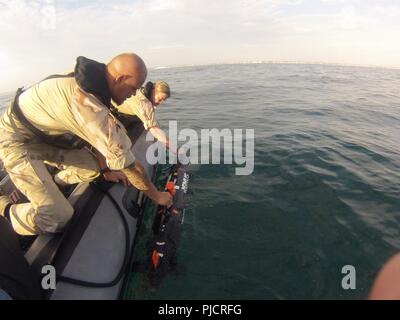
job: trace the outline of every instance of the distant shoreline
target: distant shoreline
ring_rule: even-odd
[[[343,67],[366,68],[374,69],[395,70],[400,70],[400,67],[395,67],[372,65],[343,64],[339,63],[317,62],[295,61],[273,61],[265,60],[266,61],[259,60],[261,61],[235,62],[207,63],[203,64],[174,65],[168,66],[161,66],[149,67],[149,70],[154,71],[166,69],[192,68],[197,67],[215,66],[232,65],[243,65],[262,64],[301,65],[316,65],[338,67]],[[0,92],[0,97],[10,95],[12,95],[15,91],[12,90],[4,92]]]
[[[347,67],[370,68],[377,69],[400,70],[400,66],[384,66],[378,65],[356,64],[350,64],[330,62],[318,62],[296,61],[289,61],[281,60],[283,61],[265,60],[259,60],[261,61],[227,62],[214,63],[194,64],[181,65],[161,66],[149,67],[150,70],[157,70],[168,69],[183,68],[196,67],[207,66],[230,65],[240,65],[263,64],[277,64],[310,65],[321,65],[326,66]]]

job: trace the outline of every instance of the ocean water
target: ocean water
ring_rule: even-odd
[[[168,128],[168,120],[177,120],[179,128],[255,129],[255,165],[253,174],[246,176],[235,176],[235,165],[192,165],[192,201],[185,220],[179,259],[187,272],[176,277],[168,276],[156,293],[146,291],[146,278],[139,274],[132,274],[126,297],[134,299],[362,299],[366,298],[377,272],[384,262],[400,250],[400,70],[336,66],[283,64],[241,64],[190,67],[152,70],[148,78],[167,80],[172,88],[172,96],[166,104],[157,109],[157,116],[163,128]],[[341,286],[344,265],[353,265],[356,269],[356,290],[344,290]],[[139,243],[143,248],[147,229],[143,226]],[[141,250],[136,250],[135,259],[143,259]],[[1,106],[10,97],[6,95],[0,97]]]

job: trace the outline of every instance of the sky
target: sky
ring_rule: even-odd
[[[136,52],[144,59],[148,67],[175,66],[203,64],[267,61],[292,61],[400,67],[400,0],[153,0],[62,0],[0,0],[0,92],[12,91],[19,86],[27,85],[51,74],[72,70],[77,56],[83,55],[107,63],[114,55],[124,52]]]

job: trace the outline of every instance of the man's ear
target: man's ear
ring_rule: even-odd
[[[123,82],[126,78],[126,76],[122,75],[120,75],[116,77],[114,81],[115,81],[116,84],[119,84]]]

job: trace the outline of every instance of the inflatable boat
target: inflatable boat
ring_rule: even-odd
[[[25,257],[35,273],[41,274],[43,266],[50,265],[54,266],[57,276],[56,288],[52,290],[44,290],[43,299],[121,299],[126,288],[128,276],[131,271],[133,260],[133,253],[138,232],[146,205],[150,201],[134,187],[100,181],[89,183],[82,183],[77,185],[68,197],[75,210],[73,217],[63,233],[35,236],[34,241],[26,248]],[[156,167],[146,162],[146,151],[150,142],[145,140],[146,133],[142,130],[129,130],[129,134],[133,142],[133,152],[136,158],[145,168],[149,177],[154,177]],[[1,184],[2,191],[9,194],[12,192],[13,186],[8,176],[4,175]],[[178,190],[183,181],[180,177],[179,181],[172,179],[175,183],[173,189]],[[182,185],[180,190],[185,190],[186,185]],[[158,216],[155,220],[160,221],[160,211]],[[174,198],[180,198],[179,192]],[[180,218],[183,211],[179,210]]]

